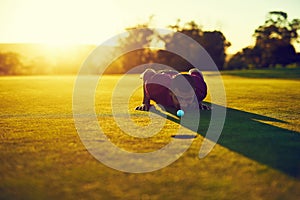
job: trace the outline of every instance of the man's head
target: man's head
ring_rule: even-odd
[[[174,91],[171,93],[172,97],[172,98],[176,106],[184,108],[191,104],[194,100],[195,97],[195,93],[193,87],[194,83],[193,79],[190,75],[186,74],[178,74],[172,79],[171,86],[171,91]]]

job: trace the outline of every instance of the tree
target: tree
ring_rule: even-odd
[[[295,19],[289,22],[287,13],[280,11],[273,11],[268,13],[264,24],[258,27],[255,31],[253,36],[255,37],[256,41],[254,47],[249,47],[245,48],[232,57],[227,64],[227,69],[235,68],[265,68],[274,66],[278,64],[283,66],[287,65],[291,63],[297,62],[297,55],[294,47],[292,44],[299,41],[300,19]],[[236,66],[237,62],[241,64],[241,67]]]
[[[181,27],[179,24],[180,20],[177,20],[177,23],[174,25],[168,27],[172,28],[176,32],[182,33],[190,37],[201,45],[208,53],[214,61],[216,65],[217,65],[219,69],[223,69],[225,61],[226,53],[226,48],[230,46],[230,42],[228,42],[222,32],[218,31],[202,31],[201,26],[197,24],[193,21],[186,23]],[[172,34],[173,35],[168,35],[163,38],[166,44],[166,50],[171,49],[170,45],[176,45],[180,48],[184,50],[195,57],[199,55],[192,55],[195,54],[193,45],[191,44],[182,43],[180,35]],[[187,66],[188,69],[191,66]],[[186,61],[181,61],[184,63]]]
[[[249,69],[258,68],[259,65],[260,67],[259,63],[261,63],[261,58],[260,56],[262,52],[262,50],[261,48],[256,46],[257,47],[252,48],[248,47],[242,49],[242,51],[238,52],[234,55],[233,55],[225,66],[225,69]]]
[[[121,66],[114,66],[116,69],[119,68],[119,71],[125,72],[134,67],[142,64],[149,63],[153,62],[153,54],[151,50],[149,48],[156,34],[153,30],[154,29],[149,28],[150,22],[151,24],[152,17],[150,17],[148,22],[143,24],[139,24],[135,26],[127,28],[126,29],[128,34],[125,38],[120,38],[118,42],[119,44],[119,49],[122,50],[126,50],[137,49],[135,50],[130,52],[120,57],[114,64],[121,65],[123,66],[119,67]]]
[[[0,53],[0,75],[12,75],[21,74],[22,66],[22,64],[20,60],[20,55],[16,53],[9,52],[7,53]]]
[[[200,43],[210,55],[220,70],[222,70],[224,66],[225,62],[226,54],[226,49],[231,45],[230,42],[228,42],[222,32],[218,31],[214,31],[210,32],[211,31],[204,31],[203,34],[202,38],[200,39]]]
[[[277,64],[286,65],[295,62],[296,53],[292,43],[298,41],[300,35],[298,34],[300,22],[298,19],[295,19],[290,22],[288,21],[288,17],[287,13],[279,11],[273,11],[268,13],[265,23],[257,28],[255,31],[254,36],[256,38],[256,42],[255,47],[263,49],[261,57],[261,67],[266,67],[273,66]]]
[[[179,71],[187,71],[192,68],[194,67],[193,65],[186,60],[180,56],[174,53],[172,53],[175,48],[179,51],[183,51],[187,54],[192,56],[193,57],[197,58],[198,55],[195,55],[193,44],[188,42],[184,39],[182,34],[175,34],[178,33],[182,33],[192,38],[197,41],[199,41],[202,34],[202,31],[199,25],[198,25],[193,21],[184,24],[184,26],[180,26],[180,20],[178,19],[175,25],[171,25],[169,26],[173,31],[172,33],[160,36],[160,39],[164,42],[165,46],[165,51],[158,51],[158,56],[159,63],[162,63],[172,67],[173,68]]]

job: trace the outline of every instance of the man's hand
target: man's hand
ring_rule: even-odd
[[[149,110],[151,106],[152,105],[147,104],[143,104],[135,108],[135,110],[145,111],[149,111]]]
[[[211,107],[204,104],[199,103],[201,104],[199,104],[199,109],[202,110],[211,110]]]
[[[198,110],[196,109],[203,110],[211,110],[211,107],[201,103],[198,104],[194,103],[192,104],[190,104],[188,108],[188,109],[193,110]]]

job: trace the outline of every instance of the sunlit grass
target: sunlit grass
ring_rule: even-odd
[[[0,199],[295,199],[300,195],[299,168],[298,164],[298,176],[293,176],[289,172],[299,161],[287,163],[287,169],[271,161],[244,151],[241,147],[249,147],[245,136],[257,133],[263,135],[265,131],[274,131],[285,138],[285,134],[291,135],[290,130],[299,135],[300,130],[299,113],[300,108],[299,104],[300,82],[296,80],[257,78],[242,78],[234,76],[223,76],[227,94],[228,118],[224,128],[225,132],[219,143],[208,156],[200,160],[198,154],[203,138],[205,127],[200,127],[200,133],[186,153],[178,160],[169,166],[158,171],[142,174],[133,174],[121,172],[107,167],[92,157],[82,144],[76,131],[72,114],[72,94],[75,77],[4,77],[0,79],[0,95],[1,99],[0,118]],[[119,76],[105,76],[97,89],[95,97],[95,109],[104,130],[114,143],[125,149],[135,152],[144,152],[153,151],[165,145],[172,139],[171,135],[177,130],[179,125],[171,120],[167,120],[161,132],[150,138],[143,139],[130,137],[118,129],[111,114],[111,98],[110,93]],[[133,122],[141,126],[149,124],[149,117],[147,113],[136,111],[132,108],[141,103],[142,98],[141,87],[130,96],[129,109]],[[295,137],[295,143],[287,144],[285,149],[279,149],[278,153],[294,156],[297,152],[288,152],[299,143],[299,137]],[[256,153],[265,157],[265,153],[254,149]],[[142,81],[136,76],[132,75],[128,78]],[[260,123],[250,120],[253,116]]]

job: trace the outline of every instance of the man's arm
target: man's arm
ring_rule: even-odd
[[[145,83],[144,82],[143,89],[143,100],[142,105],[138,106],[137,106],[135,110],[148,111],[149,111],[151,105],[150,104],[150,98],[147,96],[145,87]]]
[[[151,69],[147,69],[141,76],[141,77],[143,80],[143,100],[142,105],[138,106],[137,106],[135,110],[148,111],[149,111],[150,107],[151,107],[150,102],[150,98],[147,94],[146,89],[146,82],[145,84],[146,80],[147,80],[152,76],[156,74],[156,72],[155,71]]]

